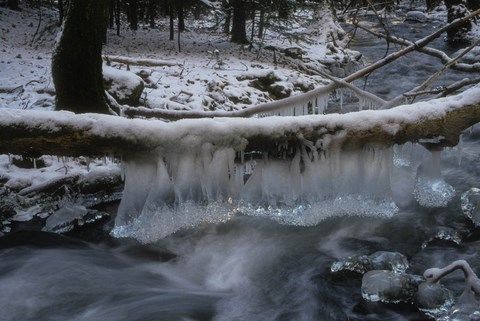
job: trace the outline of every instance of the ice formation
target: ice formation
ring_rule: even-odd
[[[480,188],[472,188],[462,194],[461,199],[461,206],[463,214],[469,219],[473,222],[476,227],[480,226]]]
[[[337,273],[335,272],[349,271],[363,274],[372,270],[390,270],[396,273],[403,273],[408,269],[409,265],[407,258],[403,254],[396,252],[379,251],[368,256],[364,255],[359,255],[343,258],[334,262],[331,266],[331,272]]]
[[[151,242],[169,235],[183,228],[195,226],[203,222],[223,222],[238,214],[265,217],[283,224],[303,226],[315,225],[326,218],[344,215],[390,217],[398,212],[398,208],[392,196],[392,190],[399,190],[390,180],[395,171],[392,149],[376,146],[367,147],[360,151],[343,151],[332,147],[325,151],[306,140],[304,145],[295,147],[281,146],[276,156],[253,154],[247,155],[228,147],[221,147],[206,143],[197,147],[193,145],[191,151],[180,151],[165,155],[136,157],[125,162],[125,185],[124,196],[120,205],[113,234],[118,237],[134,237],[144,242]],[[412,160],[410,170],[415,171],[415,157],[409,156]],[[413,184],[411,189],[402,192],[412,194]],[[423,147],[411,147],[412,152]]]
[[[453,187],[443,180],[441,175],[440,158],[440,152],[435,150],[432,154],[431,159],[420,165],[417,174],[417,179],[414,192],[415,198],[421,206],[429,208],[445,207],[452,200],[455,195],[455,191]]]
[[[403,273],[397,273],[385,270],[372,270],[363,275],[361,289],[363,298],[368,301],[375,302],[391,303],[410,302],[414,296],[418,286],[421,282],[421,277],[414,275]]]

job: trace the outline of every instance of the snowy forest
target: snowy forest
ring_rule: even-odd
[[[421,321],[480,321],[480,125],[480,0],[0,0],[0,321]]]

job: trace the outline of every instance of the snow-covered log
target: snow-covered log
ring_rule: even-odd
[[[156,120],[128,119],[114,116],[93,114],[78,115],[68,112],[13,110],[4,109],[0,116],[0,153],[26,154],[32,156],[45,154],[74,156],[83,155],[100,155],[111,154],[127,156],[140,152],[164,153],[175,151],[182,152],[205,143],[233,148],[238,151],[246,151],[277,152],[281,146],[305,145],[306,141],[324,150],[334,147],[349,148],[353,147],[357,148],[370,144],[381,144],[386,146],[411,141],[439,138],[442,145],[457,145],[460,132],[480,121],[480,84],[458,95],[379,111],[363,111],[344,114],[314,115],[295,117],[270,117],[250,119],[227,118],[215,119],[192,119],[169,123]]]
[[[128,65],[135,65],[152,67],[155,66],[168,66],[166,67],[180,66],[181,64],[174,61],[154,59],[144,58],[134,58],[122,56],[105,56],[104,58],[105,60],[114,62],[121,63]]]

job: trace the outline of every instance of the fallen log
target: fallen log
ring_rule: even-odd
[[[480,121],[480,84],[458,95],[393,108],[388,110],[364,111],[342,114],[314,115],[291,117],[272,117],[248,119],[229,118],[213,119],[187,119],[172,123],[155,120],[131,119],[107,115],[89,114],[78,115],[68,112],[16,110],[4,110],[0,115],[0,153],[8,153],[35,156],[47,154],[69,156],[95,156],[108,154],[129,157],[137,153],[149,153],[164,154],[190,151],[207,142],[218,147],[231,147],[238,151],[250,152],[255,151],[265,152],[278,151],[279,146],[304,146],[307,140],[322,150],[333,148],[360,148],[365,145],[376,144],[387,146],[409,142],[417,142],[426,139],[439,139],[439,144],[446,146],[453,146],[457,144],[461,132]]]
[[[106,61],[121,63],[128,65],[133,65],[149,67],[160,66],[172,67],[177,66],[181,66],[182,64],[172,61],[167,60],[163,60],[144,58],[134,58],[122,56],[103,56]]]

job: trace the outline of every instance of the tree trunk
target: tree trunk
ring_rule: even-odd
[[[12,10],[20,11],[19,2],[19,0],[8,0],[7,3],[7,7]]]
[[[106,100],[102,74],[102,59],[101,55],[106,29],[107,0],[69,0],[67,8],[63,32],[52,57],[52,75],[56,93],[56,110],[68,110],[77,113],[110,113]]]
[[[115,18],[116,30],[117,36],[120,36],[120,32],[121,22],[120,17],[121,11],[120,0],[115,0]]]
[[[439,5],[441,1],[439,0],[426,0],[426,4],[427,8],[428,11],[432,11],[434,9]]]
[[[263,8],[261,9],[260,10],[259,22],[258,27],[258,38],[262,39],[263,38],[265,22],[265,11]]]
[[[228,35],[229,34],[230,34],[231,19],[232,15],[232,11],[230,5],[228,1],[224,0],[223,3],[226,13],[224,25],[224,33]]]
[[[58,4],[59,18],[59,26],[61,26],[63,22],[64,16],[64,0],[58,0]]]
[[[115,12],[115,0],[109,0],[109,28],[112,29],[114,28]],[[61,0],[59,0],[60,3]]]
[[[467,5],[469,10],[474,11],[478,10],[479,8],[480,10],[480,1],[478,0],[468,0]]]
[[[174,7],[173,2],[170,2],[169,7],[169,26],[170,36],[169,38],[172,42],[174,39],[174,32],[175,34],[174,25]]]
[[[177,0],[176,3],[177,14],[178,20],[178,26],[179,32],[184,32],[185,30],[185,19],[184,14],[185,16],[184,7],[184,0]]]
[[[248,43],[246,32],[246,6],[244,0],[231,0],[231,4],[233,8],[233,22],[231,34],[232,34],[231,41],[235,43],[244,44]]]
[[[148,5],[148,15],[150,28],[155,28],[155,24],[156,10],[155,0],[149,0]]]
[[[128,7],[128,19],[130,24],[130,28],[133,30],[137,30],[138,28],[138,0],[129,0]]]
[[[464,46],[469,44],[468,34],[472,29],[472,22],[468,21],[456,27],[451,29],[447,32],[447,36],[448,42],[450,46],[455,47]],[[450,23],[457,19],[460,19],[468,15],[468,10],[466,6],[467,4],[466,0],[445,0],[445,5],[447,6],[448,12],[447,18],[449,23]]]

